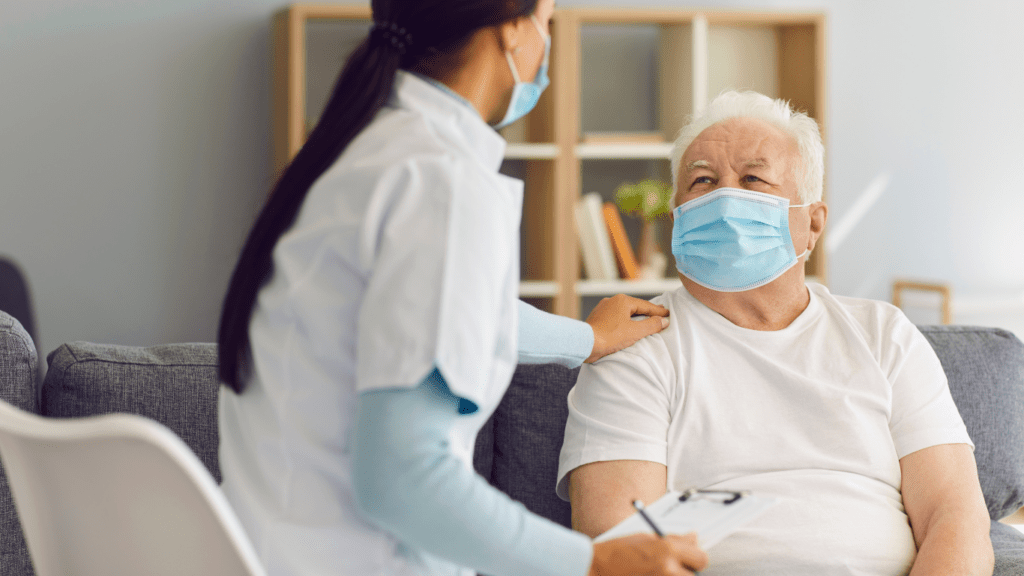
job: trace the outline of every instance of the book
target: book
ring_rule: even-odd
[[[621,278],[628,280],[635,280],[640,278],[639,266],[636,257],[625,230],[620,213],[616,205],[611,202],[606,202],[603,207],[603,217],[609,232],[611,244]]]
[[[696,531],[700,546],[705,549],[710,548],[747,523],[759,516],[777,502],[773,497],[756,496],[746,492],[707,492],[696,490],[689,490],[685,492],[669,492],[645,509],[646,514],[662,533],[683,535]],[[654,528],[639,513],[635,513],[593,540],[599,542],[638,533],[652,533]]]
[[[575,216],[585,275],[591,280],[613,280],[618,278],[618,274],[608,229],[605,223],[603,213],[603,202],[599,193],[593,192],[582,195],[575,208]]]

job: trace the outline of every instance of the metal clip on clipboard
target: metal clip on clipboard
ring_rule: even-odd
[[[749,491],[734,491],[706,490],[691,488],[681,493],[678,499],[681,502],[685,502],[691,498],[703,495],[706,497],[718,496],[722,497],[721,504],[727,505],[737,501],[742,497],[751,495]]]
[[[743,525],[754,519],[775,503],[775,498],[758,496],[746,491],[728,491],[689,489],[683,492],[669,492],[645,508],[646,513],[665,534],[685,534],[696,531],[701,546],[707,549],[725,538]],[[595,543],[636,533],[651,533],[651,528],[638,512],[627,518],[611,529],[595,538]]]

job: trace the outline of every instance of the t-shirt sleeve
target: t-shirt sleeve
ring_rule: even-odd
[[[889,365],[889,379],[892,385],[892,408],[889,425],[899,459],[921,449],[942,444],[966,444],[975,448],[951,395],[947,379],[936,354],[919,330],[901,312],[896,311],[892,321],[889,357],[884,363]]]
[[[568,500],[567,476],[573,469],[592,462],[620,460],[642,460],[667,464],[667,435],[671,420],[670,368],[649,361],[654,343],[641,342],[629,349],[612,354],[592,364],[583,364],[577,382],[568,395],[568,416],[558,470],[556,492],[564,500]]]

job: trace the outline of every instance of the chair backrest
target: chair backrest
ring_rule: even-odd
[[[69,420],[42,418],[0,401],[0,452],[37,575],[77,574],[85,576],[119,574],[176,575],[264,575],[253,548],[228,503],[208,471],[186,445],[165,426],[137,415],[117,414]]]

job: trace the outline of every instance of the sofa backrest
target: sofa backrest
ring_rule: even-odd
[[[529,510],[567,527],[571,526],[571,510],[568,502],[563,501],[555,494],[558,460],[568,413],[567,394],[575,383],[579,368],[571,369],[555,364],[519,365],[514,374],[511,384],[488,424],[491,428],[490,468],[481,471],[481,457],[488,451],[481,445],[489,440],[485,434],[478,435],[476,457],[477,470],[496,487],[525,505]]]
[[[70,417],[112,412],[130,412],[148,416],[170,427],[192,447],[218,480],[216,397],[218,387],[215,344],[180,344],[143,348],[74,342],[62,346],[48,356],[50,368],[43,386],[40,413],[47,416]],[[1012,333],[1000,329],[962,326],[927,326],[920,329],[936,351],[949,380],[951,391],[976,446],[975,454],[988,507],[993,519],[1004,517],[1024,505],[1024,346]],[[579,371],[554,365],[519,365],[504,399],[479,435],[474,459],[477,470],[490,482],[537,513],[568,526],[570,521],[569,506],[554,494],[558,458],[567,412],[565,398]],[[18,348],[26,357],[35,350],[22,334]]]
[[[28,412],[38,413],[37,374],[37,356],[35,344],[20,322],[5,312],[0,311],[0,399]],[[7,478],[0,463],[0,574],[9,575],[33,574]]]
[[[996,520],[1008,516],[1024,506],[1024,345],[1014,334],[1000,329],[963,326],[925,326],[920,329],[936,352],[948,379],[951,392],[975,446],[975,454],[982,488],[991,519]]]
[[[197,455],[218,482],[221,478],[218,462],[217,400],[219,384],[217,373],[217,348],[213,343],[172,344],[144,348],[80,342],[72,342],[61,346],[47,356],[49,367],[42,387],[40,414],[49,417],[78,417],[120,412],[142,415],[162,423],[182,438]]]

